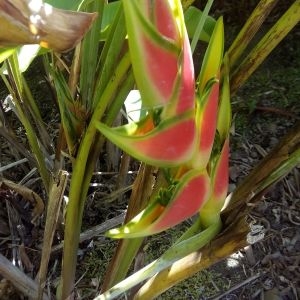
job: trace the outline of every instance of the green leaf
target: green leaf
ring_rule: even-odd
[[[51,74],[54,82],[61,119],[69,151],[72,155],[74,153],[76,145],[82,133],[85,124],[81,117],[82,114],[80,110],[79,102],[74,101],[71,95],[66,81],[62,73],[59,71],[52,70]]]
[[[46,0],[43,2],[45,2],[57,8],[68,10],[78,10],[79,7],[83,1],[84,0],[69,0],[65,1],[57,0]]]
[[[185,11],[184,15],[186,27],[188,32],[189,38],[193,39],[198,24],[203,14],[202,11],[195,7],[191,6]],[[209,42],[211,36],[216,23],[215,19],[209,16],[205,19],[205,22],[199,38],[201,40],[205,42]]]
[[[14,48],[0,48],[0,63],[1,63],[15,52],[17,48],[13,47]]]
[[[224,31],[223,20],[220,16],[216,24],[208,46],[203,61],[199,77],[198,78],[198,89],[200,94],[202,94],[207,84],[213,78],[219,78],[219,74],[221,63],[223,59],[224,39]]]
[[[80,85],[81,101],[87,108],[89,111],[93,106],[93,97],[95,85],[95,80],[96,74],[97,64],[99,57],[99,29],[101,26],[101,21],[102,15],[104,8],[104,1],[95,1],[85,7],[86,11],[90,12],[95,11],[98,13],[98,17],[93,24],[91,28],[85,35],[82,41],[81,45],[82,49],[81,54],[81,64],[80,81]]]
[[[227,53],[224,57],[223,64],[223,70],[221,86],[220,99],[218,114],[217,123],[217,129],[219,133],[221,140],[224,141],[228,136],[231,124],[231,110],[230,93],[229,72],[229,63],[228,56]]]
[[[101,31],[100,40],[106,40],[107,37],[109,33],[110,27],[112,24],[118,12],[121,2],[119,1],[115,1],[117,2],[108,3],[108,4],[104,6],[104,10],[102,18],[101,27]]]

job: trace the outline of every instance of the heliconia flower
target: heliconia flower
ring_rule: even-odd
[[[210,180],[206,171],[192,170],[184,174],[171,193],[169,202],[166,203],[165,195],[161,197],[158,195],[150,205],[125,225],[119,228],[108,231],[107,236],[114,238],[132,238],[141,237],[153,234],[158,233],[178,224],[181,222],[197,213],[201,207],[205,204],[210,195]]]
[[[111,128],[101,123],[96,123],[96,126],[104,136],[119,147],[137,159],[159,167],[173,167],[178,166],[188,161],[192,157],[196,144],[196,126],[193,112],[188,112],[188,113],[162,121],[159,125],[146,133],[143,129],[152,128],[148,126],[150,125],[144,126],[145,120],[142,120],[139,124],[132,123],[116,128]]]
[[[127,28],[130,53],[132,58],[132,63],[137,85],[141,94],[144,107],[152,108],[163,107],[165,111],[163,113],[164,118],[185,112],[194,108],[195,102],[195,95],[194,70],[192,56],[180,1],[178,0],[160,1],[142,1],[133,0],[129,1],[123,1]]]
[[[123,1],[128,35],[129,45],[134,73],[141,96],[144,108],[148,109],[148,115],[137,123],[133,123],[117,128],[110,128],[98,122],[94,125],[111,141],[135,158],[152,165],[168,168],[177,167],[170,172],[177,185],[170,184],[171,189],[158,194],[143,211],[122,227],[110,230],[107,235],[114,238],[133,238],[146,236],[160,232],[178,224],[198,212],[203,211],[203,224],[209,224],[210,218],[218,216],[227,192],[228,182],[228,159],[229,145],[228,140],[221,139],[222,149],[220,153],[211,154],[215,140],[217,125],[220,82],[220,71],[223,54],[224,35],[222,18],[217,21],[204,60],[199,78],[196,101],[192,56],[183,18],[180,0],[168,0],[138,1]],[[221,129],[228,134],[229,129],[227,125]],[[162,109],[161,115],[156,116],[157,108]],[[223,89],[226,96],[226,83]]]
[[[212,224],[215,220],[215,218],[219,218],[220,212],[223,206],[228,190],[229,166],[229,140],[228,136],[222,147],[220,154],[216,157],[212,163],[211,169],[209,173],[211,180],[211,194],[208,200],[201,209],[200,213],[200,217],[202,224],[206,227]]]

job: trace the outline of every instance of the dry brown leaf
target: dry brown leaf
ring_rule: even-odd
[[[64,52],[73,48],[82,38],[89,29],[93,21],[98,14],[92,13],[76,12],[58,9],[40,1],[33,7],[32,1],[24,0],[0,0],[0,47],[7,47],[28,44],[38,44],[43,47],[49,48],[59,52]]]
[[[38,218],[39,217],[41,216],[44,210],[44,203],[40,196],[36,193],[30,189],[26,187],[5,179],[4,178],[0,178],[0,189],[7,190],[12,190],[23,197],[25,200],[30,202],[34,207],[32,214],[32,223],[34,224]]]

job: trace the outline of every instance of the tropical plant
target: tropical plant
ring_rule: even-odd
[[[193,8],[185,12],[186,26],[180,0],[160,1],[127,1],[107,3],[103,1],[88,1],[48,2],[66,9],[80,10],[86,12],[72,12],[55,8],[40,1],[36,3],[19,0],[0,1],[0,25],[9,29],[0,33],[0,54],[0,58],[4,63],[1,69],[1,76],[12,96],[11,104],[25,129],[30,149],[26,154],[30,163],[38,168],[47,196],[47,213],[41,262],[36,284],[2,258],[0,262],[0,272],[14,283],[13,273],[18,279],[18,287],[26,294],[34,298],[47,299],[44,289],[53,238],[68,177],[64,162],[67,157],[71,163],[71,175],[66,214],[61,282],[57,290],[57,299],[73,299],[78,244],[85,202],[92,175],[106,137],[135,158],[148,164],[141,165],[128,206],[125,225],[109,231],[107,236],[126,239],[120,241],[105,277],[102,289],[105,293],[97,298],[108,299],[118,296],[137,284],[152,277],[136,294],[136,298],[153,297],[196,271],[213,263],[222,256],[218,252],[220,243],[224,244],[223,256],[245,245],[248,228],[244,222],[246,212],[245,199],[256,196],[299,163],[299,151],[295,147],[297,132],[292,134],[283,153],[288,153],[269,169],[268,158],[254,173],[265,169],[264,176],[255,182],[247,180],[232,195],[232,204],[220,215],[227,192],[230,115],[230,101],[229,88],[234,93],[287,33],[298,23],[300,14],[300,1],[296,0],[289,9],[241,63],[239,60],[245,48],[277,1],[261,1],[228,51],[224,56],[224,38],[222,17],[215,21],[207,15],[213,1],[208,1],[203,13]],[[59,137],[54,148],[39,110],[22,73],[27,67],[21,68],[21,51],[27,48],[31,53],[30,58],[41,55],[57,100],[61,123]],[[197,213],[198,218],[188,231],[157,260],[124,280],[144,237],[167,229]],[[139,119],[127,125],[110,128],[135,83],[141,94],[141,113]],[[209,43],[199,76],[194,78],[192,53],[199,38]],[[9,129],[1,126],[0,133],[19,150],[23,148]],[[75,46],[71,65],[66,64],[59,51],[66,51]],[[216,260],[199,260],[199,251],[216,253]],[[229,234],[228,229],[235,221],[243,225]],[[175,272],[166,276],[165,271],[172,264]],[[186,10],[193,1],[183,1],[183,6]],[[4,181],[5,186],[19,190],[13,184]],[[238,208],[242,208],[242,213],[234,220]],[[32,46],[14,47],[22,44],[40,44]],[[280,154],[284,146],[279,144],[277,149]],[[155,173],[156,180],[148,175]],[[193,40],[190,47],[188,36]]]

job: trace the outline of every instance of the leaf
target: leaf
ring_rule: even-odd
[[[142,102],[140,94],[138,90],[131,90],[126,99],[125,100],[124,104],[126,111],[127,115],[128,123],[139,122],[141,119],[142,113],[141,108],[142,110]]]
[[[219,74],[221,63],[223,59],[224,39],[224,35],[223,20],[221,16],[217,21],[212,35],[207,49],[204,57],[201,69],[200,74],[197,80],[198,84],[198,90],[201,95],[204,91],[206,86],[212,78],[219,78]]]
[[[24,200],[25,200],[31,203],[34,207],[32,214],[32,223],[34,224],[44,211],[44,203],[40,196],[30,189],[25,186],[18,184],[3,178],[1,178],[0,181],[0,189],[7,190],[12,190],[22,196]]]
[[[75,152],[78,145],[79,140],[85,128],[86,123],[87,113],[85,109],[79,101],[74,101],[71,94],[67,84],[63,75],[60,71],[54,71],[54,69],[51,73],[55,87],[60,114],[61,120],[70,154],[73,155]]]
[[[16,51],[16,48],[14,47],[12,48],[0,48],[0,63],[1,63]]]
[[[45,52],[46,51],[41,50],[41,47],[38,45],[25,45],[18,48],[18,52],[17,55],[19,64],[20,72],[25,72],[30,65],[33,60],[36,56]]]
[[[224,57],[223,64],[223,69],[222,78],[221,89],[219,105],[218,115],[217,122],[217,129],[221,139],[223,142],[228,136],[231,124],[231,108],[230,93],[229,72],[229,63],[227,53]]]
[[[45,0],[43,1],[57,8],[63,9],[66,10],[78,10],[78,9],[83,1],[84,0],[70,0],[66,1],[56,0]]]
[[[190,6],[184,13],[185,22],[189,38],[191,39],[193,38],[198,24],[202,16],[202,11],[197,8],[193,6]],[[216,23],[215,19],[211,18],[213,17],[208,16],[205,20],[204,26],[202,31],[201,32],[199,39],[205,42],[209,42],[211,36]]]
[[[110,230],[107,235],[113,238],[133,238],[145,236],[161,232],[178,224],[197,213],[209,196],[210,192],[210,181],[206,171],[191,170],[184,175],[183,176],[178,184],[170,191],[171,195],[168,196],[168,193],[164,193],[156,198],[150,205],[128,223],[120,228]],[[167,200],[169,196],[171,200]]]
[[[220,231],[222,226],[221,222],[217,222],[203,231],[189,238],[180,242],[176,243],[172,246],[158,259],[152,262],[134,273],[102,294],[93,299],[97,300],[116,299],[123,294],[128,290],[149,278],[154,277],[155,279],[155,275],[163,270],[165,270],[168,274],[172,273],[172,265],[182,258],[195,251],[199,251],[202,247],[208,244]],[[144,297],[138,293],[134,296],[138,299],[153,299],[158,295],[148,297]],[[192,257],[198,261],[202,259],[201,253],[197,252],[196,255],[193,253]],[[163,284],[169,283],[167,278],[163,278]],[[151,287],[151,290],[156,290],[155,288]]]
[[[104,10],[101,22],[101,32],[100,39],[102,40],[106,40],[107,37],[110,29],[110,27],[114,20],[119,8],[121,4],[121,1],[116,1],[107,4],[104,6]]]

